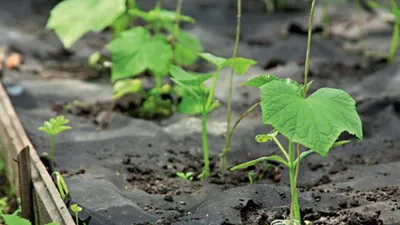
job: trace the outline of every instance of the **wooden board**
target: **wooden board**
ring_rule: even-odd
[[[41,225],[51,222],[57,222],[61,225],[73,225],[75,224],[60,196],[50,176],[47,172],[38,155],[27,136],[6,92],[2,84],[0,82],[0,150],[5,160],[7,177],[18,195],[20,192],[17,157],[19,153],[24,147],[29,146],[30,150],[32,181],[35,218],[36,224]]]

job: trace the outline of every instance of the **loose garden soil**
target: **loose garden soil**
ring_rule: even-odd
[[[244,171],[227,172],[222,180],[218,175],[218,155],[225,143],[224,134],[229,70],[222,70],[215,97],[222,102],[222,106],[210,115],[208,124],[212,174],[206,182],[182,180],[175,175],[178,171],[193,172],[197,176],[202,170],[201,123],[199,118],[176,113],[170,117],[151,121],[124,115],[129,109],[110,106],[112,90],[109,84],[109,71],[95,72],[86,64],[88,55],[98,50],[110,55],[103,47],[111,37],[108,31],[88,34],[68,51],[63,50],[56,35],[43,29],[50,10],[57,0],[8,0],[0,2],[0,45],[22,54],[24,61],[18,70],[6,71],[3,81],[20,118],[32,142],[41,154],[49,150],[47,137],[36,129],[46,120],[60,113],[68,117],[73,129],[56,137],[55,156],[57,167],[63,172],[73,198],[87,208],[108,218],[117,225],[142,224],[210,225],[269,224],[274,220],[287,218],[290,196],[287,170],[279,165],[259,165]],[[298,184],[303,219],[318,225],[400,225],[400,65],[396,62],[389,66],[380,58],[366,58],[361,52],[361,48],[376,52],[387,52],[391,38],[391,26],[377,14],[361,11],[361,20],[356,19],[353,0],[331,5],[332,37],[325,39],[320,37],[321,7],[317,8],[315,19],[315,32],[312,43],[310,77],[314,82],[310,92],[325,86],[344,89],[354,97],[363,122],[364,140],[360,142],[345,133],[340,139],[351,139],[352,143],[333,149],[327,158],[314,154],[302,162]],[[290,1],[288,9],[284,13],[265,14],[262,0],[243,1],[244,12],[239,56],[252,58],[258,62],[247,74],[236,78],[233,99],[233,116],[235,121],[244,110],[259,100],[259,91],[255,88],[237,87],[239,83],[257,75],[269,73],[302,81],[306,42],[305,32],[309,9],[308,2]],[[232,55],[236,22],[235,0],[193,0],[184,2],[183,11],[197,20],[196,25],[183,27],[198,36],[207,51],[226,57]],[[232,151],[228,158],[231,166],[260,156],[271,155],[279,150],[272,144],[258,144],[254,139],[255,135],[270,131],[271,127],[262,124],[260,111],[258,108],[242,121],[232,138]],[[249,185],[248,173],[252,169],[261,178]],[[198,62],[197,71],[212,71],[212,67],[204,62]],[[67,112],[62,106],[77,101],[81,103]],[[358,42],[358,24],[365,33],[363,43]],[[151,8],[155,1],[137,1],[146,9]],[[163,1],[163,7],[174,9],[175,1]],[[127,102],[138,104],[139,100],[134,95]],[[144,81],[151,85],[150,77],[143,76]],[[19,94],[18,84],[24,89]]]

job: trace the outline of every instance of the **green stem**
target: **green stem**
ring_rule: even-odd
[[[231,126],[232,104],[232,98],[233,86],[234,70],[238,49],[240,37],[241,17],[241,4],[242,6],[241,0],[237,0],[237,23],[236,32],[235,43],[232,58],[232,62],[230,74],[229,84],[228,99],[228,103],[227,122],[225,147],[222,151],[221,156],[221,161],[220,165],[223,165],[223,167],[220,167],[220,172],[225,172],[226,168],[226,154],[230,151],[231,145],[231,138],[230,138],[232,134],[231,130]],[[238,123],[245,115],[237,122]],[[246,116],[249,113],[247,112]]]
[[[297,177],[296,176],[296,164],[294,164],[295,158],[295,154],[294,143],[291,141],[289,141],[289,161],[288,159],[289,167],[290,185],[291,195],[291,199],[290,216],[290,220],[295,223],[292,224],[300,224],[300,209],[298,201],[298,196],[296,182]]]
[[[328,37],[330,32],[330,28],[329,13],[328,2],[327,0],[323,0],[322,2],[323,6],[323,24],[322,22],[323,28],[323,37]]]
[[[257,102],[243,113],[235,123],[234,125],[226,137],[227,140],[225,145],[220,155],[220,173],[224,173],[227,168],[227,164],[226,155],[230,152],[231,148],[230,142],[231,144],[231,138],[235,130],[240,122],[251,112],[257,107],[260,105],[260,102]]]
[[[209,175],[210,171],[209,165],[209,161],[208,142],[207,121],[207,119],[208,111],[204,108],[202,115],[202,139],[203,151],[204,167],[202,172],[201,177],[202,180],[206,179]]]
[[[182,9],[182,4],[183,0],[177,0],[176,14],[177,18],[176,16],[175,31],[176,35],[178,34],[180,26],[180,22]]]
[[[77,225],[79,225],[79,220],[78,213],[75,212],[76,224]]]
[[[55,136],[54,135],[50,135],[50,152],[51,166],[50,164],[51,168],[49,169],[54,169],[54,164],[55,166],[54,159],[54,140]]]
[[[209,93],[207,101],[205,107],[206,111],[207,109],[207,114],[209,110],[211,105],[212,105],[212,102],[214,98],[215,90],[217,83],[220,72],[220,70],[222,69],[218,68],[213,75],[213,81],[210,91],[210,95]]]
[[[265,8],[266,6],[267,13],[273,13],[275,10],[275,8],[273,0],[264,0]]]
[[[392,63],[394,58],[395,58],[397,50],[399,38],[400,36],[399,25],[400,27],[400,15],[398,15],[397,11],[397,5],[395,1],[393,0],[391,0],[390,3],[391,3],[391,7],[395,15],[395,22],[394,24],[392,38],[390,51],[388,57],[388,63]]]
[[[162,77],[160,76],[155,76],[155,83],[156,81],[155,86],[157,90],[160,90],[162,86]]]
[[[279,141],[276,137],[273,137],[273,139],[276,144],[283,154],[288,161],[290,160],[290,156],[289,155]]]
[[[307,45],[306,56],[304,72],[304,96],[306,96],[307,92],[307,80],[309,71],[310,57],[310,49],[312,34],[313,19],[315,8],[315,0],[312,0],[311,9],[308,24],[308,34]]]

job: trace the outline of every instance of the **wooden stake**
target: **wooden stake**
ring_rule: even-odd
[[[18,155],[19,178],[20,188],[21,205],[22,213],[22,217],[30,221],[33,221],[33,189],[31,171],[31,166],[30,149],[28,145],[27,147],[23,148]]]

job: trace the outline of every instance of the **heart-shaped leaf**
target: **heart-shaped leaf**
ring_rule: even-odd
[[[116,0],[112,1],[108,0],[64,0],[58,4],[55,8],[52,9],[46,28],[54,30],[61,40],[65,48],[69,48],[81,37],[86,33],[90,31],[98,32],[102,30],[113,23],[118,17],[124,13],[126,9],[125,0]]]
[[[112,79],[113,82],[120,79],[132,77],[141,73],[148,69],[152,73],[157,76],[162,76],[167,74],[173,58],[173,52],[165,37],[161,36],[151,36],[149,32],[143,27],[139,27],[123,32],[122,32],[120,36],[107,45],[107,47],[112,53],[113,58]]]
[[[328,154],[329,150],[342,132],[346,131],[354,135],[360,139],[363,137],[361,121],[356,111],[355,102],[350,95],[342,90],[327,88],[320,89],[305,99],[284,80],[274,80],[260,87],[261,91],[261,105],[264,124],[270,124],[279,132],[286,136],[288,139],[305,146],[324,156]]]

